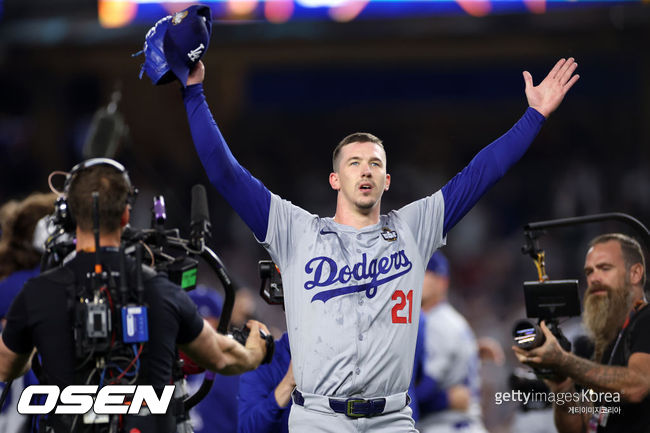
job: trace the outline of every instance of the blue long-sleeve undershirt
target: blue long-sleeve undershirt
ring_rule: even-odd
[[[256,178],[251,175],[233,156],[212,116],[204,96],[202,84],[195,84],[182,89],[187,114],[194,144],[201,161],[211,182],[255,234],[258,240],[263,241],[266,236],[271,196],[270,191]]]
[[[431,413],[443,411],[449,408],[449,403],[447,391],[439,386],[435,379],[425,375],[420,378],[420,382],[415,387],[415,392],[419,405],[420,415],[423,417]]]
[[[211,114],[203,93],[202,84],[194,84],[183,89],[183,95],[192,136],[197,152],[211,182],[250,228],[259,241],[266,239],[271,193],[262,183],[239,164],[232,154]],[[528,108],[524,115],[510,130],[479,152],[466,167],[442,187],[445,207],[443,234],[447,233],[477,202],[483,194],[503,176],[509,168],[523,156],[540,129],[545,118],[534,109]]]
[[[426,363],[425,342],[427,338],[426,333],[427,329],[426,325],[427,315],[423,314],[420,315],[415,355],[415,361],[409,394],[412,395],[417,403],[418,412],[418,416],[423,417],[431,413],[448,409],[449,405],[447,391],[439,386],[436,380],[425,373],[425,361]]]

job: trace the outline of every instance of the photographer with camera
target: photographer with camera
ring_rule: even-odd
[[[256,368],[265,356],[266,343],[260,336],[260,329],[267,330],[264,325],[255,321],[248,322],[251,331],[245,346],[215,331],[200,315],[187,294],[164,275],[156,273],[120,251],[122,232],[128,221],[135,191],[123,166],[115,161],[103,157],[79,163],[67,177],[64,190],[70,211],[76,222],[76,251],[64,260],[63,266],[52,269],[27,282],[12,304],[0,342],[0,379],[5,380],[19,376],[29,369],[35,348],[39,353],[42,365],[41,383],[63,387],[73,384],[105,385],[120,384],[152,385],[157,391],[172,382],[172,370],[177,354],[177,347],[203,367],[224,374],[236,374]],[[164,415],[137,416],[133,415],[110,416],[110,420],[91,419],[90,415],[49,415],[39,421],[39,431],[76,432],[133,431],[163,433],[176,431],[175,409],[173,404]],[[142,321],[134,324],[141,338],[127,339],[127,324],[121,330],[115,305],[129,305],[133,302],[145,313]],[[109,331],[103,340],[92,337],[103,329]],[[88,298],[88,285],[92,288],[95,298]],[[103,325],[113,322],[112,332]],[[97,342],[106,341],[104,348]]]
[[[513,349],[519,361],[535,368],[543,367],[552,369],[561,381],[545,381],[554,393],[572,397],[561,404],[556,400],[554,407],[555,424],[560,433],[586,432],[610,433],[615,432],[635,433],[650,432],[650,322],[650,313],[644,296],[645,274],[645,261],[639,242],[626,235],[614,233],[598,236],[590,242],[584,266],[587,283],[583,304],[583,324],[594,340],[594,353],[591,360],[584,359],[564,350],[543,321],[541,326],[545,339],[543,345],[528,351],[514,345]],[[588,388],[589,392],[580,393],[576,385]]]

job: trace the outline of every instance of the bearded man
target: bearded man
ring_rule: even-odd
[[[626,235],[614,233],[598,236],[590,242],[584,266],[587,284],[584,300],[583,323],[594,342],[594,352],[592,360],[584,359],[562,349],[557,340],[542,321],[541,327],[546,339],[542,346],[528,351],[513,346],[518,361],[534,367],[547,367],[568,378],[561,382],[546,381],[556,397],[561,393],[572,398],[554,399],[554,415],[556,427],[560,433],[604,432],[650,433],[650,322],[650,308],[646,308],[644,292],[645,278],[645,261],[639,242]],[[579,392],[576,386],[585,388],[589,392]]]

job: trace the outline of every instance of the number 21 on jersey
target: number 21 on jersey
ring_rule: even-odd
[[[409,290],[406,294],[401,290],[396,290],[392,295],[391,299],[398,302],[393,306],[392,311],[392,323],[412,323],[413,295],[413,290]],[[402,312],[407,306],[408,303],[408,314],[406,311]]]

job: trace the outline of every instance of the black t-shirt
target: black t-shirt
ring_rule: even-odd
[[[642,402],[634,404],[624,402],[616,403],[603,403],[604,406],[613,408],[620,407],[620,413],[613,412],[608,414],[606,425],[598,428],[598,433],[650,433],[650,396],[646,396]],[[625,347],[627,343],[629,350],[629,355],[639,352],[650,354],[650,306],[647,306],[633,316],[625,330],[613,356],[610,365],[619,366],[627,366],[626,352]],[[608,364],[616,342],[612,342],[603,355],[602,364]]]
[[[7,315],[7,324],[2,334],[4,342],[8,348],[17,353],[29,353],[35,346],[40,355],[46,379],[49,383],[63,387],[75,383],[75,348],[73,334],[73,312],[70,296],[70,288],[73,284],[85,282],[85,275],[94,268],[95,254],[80,253],[63,267],[51,270],[27,282],[12,304]],[[141,360],[143,377],[138,382],[160,387],[171,383],[172,365],[176,355],[175,345],[192,342],[202,330],[203,322],[193,302],[182,289],[168,280],[162,273],[144,280],[144,301],[148,308],[148,325],[149,339]],[[119,271],[119,254],[115,251],[103,251],[102,262],[104,270]],[[129,259],[127,269],[135,269],[135,264]]]

